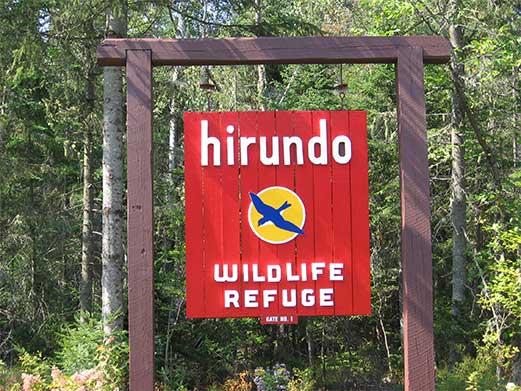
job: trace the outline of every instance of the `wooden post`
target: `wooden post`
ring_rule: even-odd
[[[400,167],[402,227],[401,232],[401,246],[403,297],[403,341],[405,378],[405,391],[434,391],[435,384],[433,334],[433,307],[430,205],[429,175],[423,66],[423,50],[417,47],[399,48],[397,60],[397,89]]]
[[[154,326],[153,307],[154,287],[153,264],[153,210],[152,139],[152,69],[151,52],[147,50],[128,50],[126,66],[127,79],[127,166],[128,228],[128,301],[130,364],[130,391],[154,391]]]

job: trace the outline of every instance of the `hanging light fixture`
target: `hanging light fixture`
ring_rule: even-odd
[[[205,66],[201,68],[200,81],[199,86],[200,88],[209,92],[212,92],[217,89],[216,85],[212,82],[209,67]]]
[[[211,76],[210,71],[208,66],[203,66],[201,69],[199,87],[206,91],[207,97],[207,107],[208,111],[211,111],[212,107],[211,93],[217,90],[217,86],[213,82]]]
[[[340,64],[339,71],[339,75],[337,79],[336,83],[332,88],[334,94],[339,96],[341,100],[341,105],[343,109],[344,106],[344,100],[348,87],[347,83],[344,83],[343,76],[343,64]]]

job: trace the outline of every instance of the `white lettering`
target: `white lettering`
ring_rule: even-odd
[[[328,141],[328,125],[326,119],[319,119],[319,134],[307,139],[303,139],[298,136],[284,136],[281,141],[278,136],[271,136],[271,154],[268,153],[268,136],[259,136],[259,143],[255,135],[250,137],[240,136],[236,144],[235,125],[228,125],[226,129],[227,135],[225,141],[227,165],[235,165],[238,157],[240,155],[240,164],[244,166],[249,164],[249,148],[258,148],[256,151],[261,164],[268,166],[275,166],[281,164],[287,165],[294,164],[300,165],[304,164],[304,143],[307,143],[307,157],[312,164],[319,165],[328,165],[330,150],[334,161],[340,164],[348,164],[352,157],[352,146],[350,138],[346,135],[338,135],[332,140],[330,145]],[[218,137],[210,136],[208,120],[201,120],[201,166],[209,166],[210,147],[213,149],[212,162],[214,166],[221,166],[221,143]],[[283,155],[281,160],[281,146]],[[239,155],[236,150],[237,146],[239,150]]]
[[[262,282],[266,281],[265,276],[259,275],[259,267],[257,264],[253,264],[255,265],[252,265],[252,268],[253,282]]]
[[[306,307],[310,307],[314,305],[315,304],[315,300],[314,293],[313,289],[303,289],[301,295],[301,299],[302,305]]]
[[[326,306],[334,306],[333,297],[333,288],[323,288],[319,290],[319,305],[323,307]]]
[[[291,165],[291,145],[295,145],[296,153],[296,161],[298,165],[304,164],[303,159],[303,149],[301,137],[294,136],[290,137],[283,137],[284,162],[284,165]]]
[[[248,165],[248,147],[251,145],[256,143],[256,138],[254,137],[240,137],[240,151],[241,165]]]
[[[208,132],[208,120],[201,120],[201,166],[208,166],[209,145],[213,145],[213,166],[220,166],[220,142],[218,138],[214,137],[209,137]]]
[[[325,119],[320,119],[320,135],[311,138],[308,143],[308,156],[311,163],[319,165],[327,165],[327,127]],[[315,152],[315,146],[318,145],[320,151],[319,156],[316,156]]]
[[[315,281],[317,280],[319,275],[323,274],[326,264],[323,262],[316,262],[311,264],[311,270],[312,280]]]
[[[247,308],[256,308],[259,306],[257,297],[258,295],[258,290],[245,290],[244,293],[244,306]]]
[[[267,165],[279,165],[279,137],[272,137],[272,152],[271,157],[267,157],[267,138],[263,136],[260,139],[260,160],[262,164]]]
[[[298,274],[294,275],[293,272],[293,264],[291,263],[287,263],[286,266],[286,279],[289,281],[299,281],[299,279],[300,279]]]
[[[297,305],[297,293],[296,289],[290,289],[289,292],[291,294],[291,298],[288,298],[288,290],[283,288],[282,293],[282,306],[285,307],[296,307]]]
[[[334,306],[334,287],[321,288],[316,290],[312,288],[302,289],[293,288],[276,290],[277,289],[246,289],[242,291],[228,289],[224,291],[224,308],[238,308],[242,307],[247,308],[269,308],[279,302],[283,308],[295,308],[299,303],[305,307],[312,307],[316,305],[323,307],[330,307]]]
[[[233,263],[232,268],[232,273],[230,276],[229,271],[229,265],[227,264],[221,265],[219,264],[215,264],[214,267],[214,280],[217,282],[234,282],[238,280],[238,265]],[[220,268],[222,266],[222,275],[220,272]]]
[[[344,265],[340,263],[331,263],[330,266],[330,275],[329,277],[330,281],[344,281],[343,272]]]
[[[269,307],[269,303],[274,302],[277,291],[275,290],[264,290],[263,293],[263,306],[264,308],[268,308]]]
[[[267,281],[270,282],[280,282],[281,280],[281,269],[279,265],[268,265],[267,268]]]
[[[234,308],[239,308],[239,292],[235,290],[225,290],[224,293],[224,304],[225,308],[230,308],[233,303]]]
[[[301,266],[301,277],[302,275],[301,281],[307,281],[307,264],[305,263],[304,262]]]
[[[247,264],[243,264],[243,281],[245,282],[249,282],[249,265]]]
[[[340,164],[347,164],[351,159],[352,154],[351,147],[351,142],[348,136],[342,135],[338,135],[333,141],[332,149],[333,157],[336,162]],[[343,155],[341,155],[340,146],[343,143]]]
[[[227,164],[230,165],[234,165],[235,161],[234,156],[234,139],[232,136],[228,137],[227,138]],[[228,134],[233,134],[233,133],[235,129],[233,125],[229,125],[226,130]]]

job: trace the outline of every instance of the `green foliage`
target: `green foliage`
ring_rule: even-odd
[[[210,94],[199,88],[200,68],[154,68],[154,167],[156,364],[157,378],[164,390],[214,389],[245,390],[253,386],[255,368],[265,368],[259,377],[271,389],[280,385],[290,390],[399,388],[403,377],[400,322],[400,189],[394,65],[349,64],[341,69],[349,90],[343,98],[332,91],[340,74],[340,65],[311,64],[266,66],[266,90],[258,94],[258,70],[255,66],[209,67],[218,89]],[[257,319],[188,321],[185,316],[184,182],[182,113],[187,110],[206,110],[210,99],[211,110],[303,109],[362,109],[368,111],[373,315],[369,317],[301,319],[299,326],[261,327]],[[83,380],[95,388],[100,375],[125,387],[127,351],[124,332],[106,340],[98,318],[78,314],[78,287],[80,282],[83,135],[87,128],[93,131],[94,192],[95,196],[93,232],[101,232],[102,191],[101,178],[102,85],[101,70],[95,66],[95,48],[105,33],[105,0],[28,0],[4,2],[0,7],[0,189],[0,354],[0,384],[12,384],[11,390],[21,390],[24,381],[42,389],[76,390]],[[461,131],[465,138],[467,213],[467,296],[456,322],[451,314],[451,282],[452,239],[450,187],[451,157],[450,124],[453,88],[449,66],[426,66],[425,83],[431,180],[436,352],[439,390],[503,390],[507,381],[516,382],[514,364],[521,362],[521,284],[520,280],[521,216],[519,141],[520,75],[521,57],[519,3],[469,0],[458,2],[454,18],[464,31],[464,48],[458,53],[464,67],[468,108]],[[129,36],[174,37],[184,22],[187,37],[331,35],[381,35],[448,34],[449,15],[446,1],[370,0],[347,2],[340,0],[263,0],[258,10],[255,1],[223,0],[203,2],[190,0],[178,2],[129,2]],[[94,309],[100,311],[100,241],[96,234],[93,282]],[[448,370],[449,340],[456,340],[455,349],[463,359]],[[91,111],[86,95],[87,79],[95,79],[95,100]],[[175,161],[169,166],[171,124],[175,124]],[[276,362],[286,362],[286,370],[272,368]]]
[[[222,391],[251,391],[253,386],[253,385],[249,378],[250,377],[247,371],[242,371],[244,372],[239,373],[236,377],[229,379],[223,384]]]
[[[496,371],[497,361],[494,356],[490,354],[483,353],[475,357],[466,357],[451,370],[446,368],[438,371],[437,380],[437,390],[442,391],[464,390],[467,391],[495,391],[505,387],[503,382],[498,381]]]
[[[286,390],[291,377],[290,373],[284,364],[277,364],[271,368],[264,368],[260,367],[255,369],[254,374],[254,382],[257,387],[257,391],[273,391]]]
[[[77,316],[75,323],[65,326],[60,333],[59,346],[59,350],[57,354],[56,363],[67,375],[80,372],[94,368],[100,368],[104,373],[106,377],[112,381],[114,385],[123,385],[126,381],[127,369],[128,344],[125,331],[119,331],[108,337],[104,334],[102,322],[97,318],[85,313]]]
[[[9,370],[2,364],[0,368],[0,380],[5,381],[9,391],[21,390],[28,391],[111,391],[124,388],[127,380],[127,363],[128,350],[125,332],[120,332],[112,336],[106,337],[103,333],[101,322],[86,314],[82,314],[82,319],[78,318],[74,324],[64,326],[59,338],[60,349],[54,359],[43,357],[41,352],[31,354],[21,347],[18,350],[18,364],[15,369]]]
[[[70,375],[77,372],[95,367],[97,364],[98,349],[103,345],[104,335],[101,322],[95,318],[87,314],[78,315],[75,323],[64,326],[60,334],[59,341],[59,350],[57,354],[57,360],[66,374]],[[83,321],[79,318],[83,317]]]
[[[303,369],[295,368],[293,372],[294,372],[294,378],[288,382],[288,391],[314,391],[316,388],[316,383],[314,379],[313,373],[310,368]]]

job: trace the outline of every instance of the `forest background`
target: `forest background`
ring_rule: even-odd
[[[434,34],[449,38],[454,50],[450,65],[426,65],[425,74],[431,184],[437,386],[439,390],[512,390],[521,385],[521,209],[520,130],[521,2],[514,0],[343,0],[190,0],[168,1],[44,0],[1,0],[0,13],[0,390],[124,390],[127,378],[125,228],[125,196],[124,69],[96,67],[95,48],[105,37],[145,37],[180,38],[247,36],[345,35],[349,36]],[[158,390],[305,390],[328,389],[357,390],[401,390],[403,366],[400,326],[400,221],[394,65],[263,65],[259,66],[163,67],[154,70],[154,145],[156,316],[156,366]],[[260,326],[258,319],[189,321],[185,318],[183,138],[182,112],[200,110],[343,109],[367,109],[369,139],[372,291],[373,314],[368,317],[302,319],[298,325]],[[340,73],[348,91],[338,94]]]

